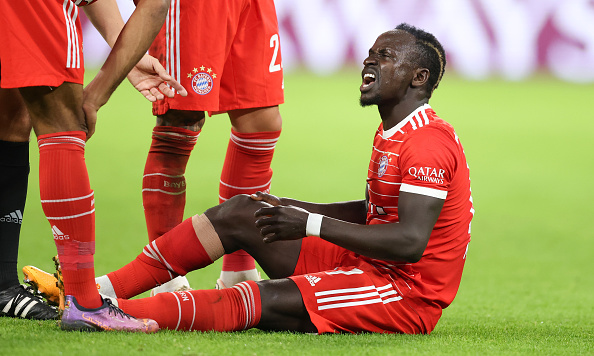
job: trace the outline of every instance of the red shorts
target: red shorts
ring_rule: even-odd
[[[283,77],[277,19],[273,0],[224,0],[216,1],[172,0],[166,22],[149,50],[150,54],[158,58],[169,73],[187,89],[188,97],[182,97],[177,95],[173,98],[166,98],[153,104],[153,114],[162,115],[170,109],[200,111],[207,111],[217,113],[235,109],[264,107],[281,104],[284,100]]]
[[[84,68],[82,46],[82,31],[80,22],[78,18],[78,8],[69,0],[20,1],[10,0],[0,0],[0,88],[15,88],[33,86],[59,86],[64,82],[83,83],[84,77]]]
[[[412,299],[417,295],[417,291],[406,284],[394,273],[390,273],[371,262],[372,261],[343,248],[316,237],[309,237],[303,239],[301,251],[294,275],[290,277],[297,285],[302,295],[303,300],[312,322],[317,328],[319,333],[338,333],[342,332],[353,333],[366,332],[420,334],[430,333],[435,325],[426,321],[434,318],[422,316],[424,308],[415,307]]]

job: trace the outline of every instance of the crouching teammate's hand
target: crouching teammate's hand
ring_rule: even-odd
[[[166,96],[171,98],[174,97],[176,91],[183,96],[187,96],[187,90],[178,82],[174,78],[170,76],[157,59],[147,54],[145,54],[142,58],[130,72],[127,77],[131,84],[149,101],[154,102],[158,100],[162,100]]]

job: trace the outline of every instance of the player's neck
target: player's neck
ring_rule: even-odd
[[[421,106],[428,103],[428,99],[424,98],[426,99],[420,100],[414,100],[402,101],[397,104],[392,106],[382,105],[378,105],[378,108],[383,125],[384,130],[388,130],[395,126],[407,117],[408,115]]]

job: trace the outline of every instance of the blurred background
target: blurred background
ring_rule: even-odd
[[[298,1],[276,0],[276,5],[280,29],[284,69],[289,72],[297,68],[304,68],[317,74],[328,75],[354,63],[358,65],[366,55],[369,48],[377,36],[404,21],[433,33],[445,47],[451,69],[465,78],[476,80],[499,77],[511,80],[520,80],[529,78],[539,71],[550,72],[554,77],[573,82],[587,83],[594,81],[594,6],[591,0],[408,0],[302,0]],[[84,20],[85,61],[88,67],[98,66],[102,63],[109,50],[100,36],[89,22]],[[126,19],[134,9],[133,0],[117,0],[121,10]]]

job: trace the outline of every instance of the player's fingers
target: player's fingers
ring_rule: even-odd
[[[279,240],[278,236],[275,234],[271,234],[267,236],[264,236],[263,238],[263,242],[266,243],[271,243]]]
[[[170,88],[165,82],[159,84],[159,90],[166,96],[170,98],[173,98],[175,95],[175,91]]]
[[[275,222],[272,217],[268,216],[264,216],[255,221],[255,226],[259,228],[262,227],[270,226],[270,225],[275,223]]]
[[[164,99],[164,97],[163,93],[162,93],[156,88],[154,87],[150,89],[151,94],[158,100],[160,100]]]
[[[166,81],[170,86],[182,96],[184,96],[184,97],[188,95],[186,89],[178,82],[172,79]]]
[[[269,216],[275,215],[275,207],[263,207],[259,209],[254,213],[255,218],[256,217]]]
[[[259,191],[251,195],[251,197],[254,200],[263,201],[273,206],[277,206],[281,204],[280,199],[277,197],[273,195]]]
[[[83,105],[82,109],[85,116],[85,121],[87,128],[87,140],[89,140],[94,133],[96,124],[97,116],[97,110],[90,106],[83,104]]]
[[[155,102],[157,100],[155,96],[148,90],[146,89],[142,90],[140,92],[145,98],[151,102]]]
[[[89,140],[94,133],[95,132],[96,122],[96,112],[93,112],[87,119],[87,126],[88,130],[87,135],[87,141]]]
[[[275,241],[280,240],[280,238],[277,234],[278,230],[271,226],[266,226],[260,230],[260,232],[263,237],[263,241],[266,243],[270,243]]]

